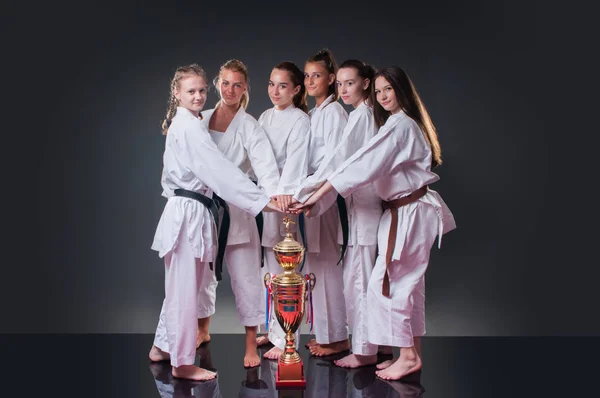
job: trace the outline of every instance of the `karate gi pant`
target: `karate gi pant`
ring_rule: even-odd
[[[187,238],[187,226],[185,221],[182,225],[177,245],[164,256],[165,268],[165,295],[153,344],[160,349],[170,354],[172,366],[193,365],[195,361],[196,350],[197,324],[197,317],[204,318],[214,314],[217,282],[214,272],[210,268],[208,262],[202,262],[194,256],[191,246]]]
[[[379,252],[368,287],[367,300],[369,309],[368,316],[368,337],[371,344],[399,347],[413,347],[413,337],[425,335],[425,316],[424,312],[425,292],[424,276],[429,262],[430,252],[438,232],[438,217],[434,207],[429,204],[417,201],[408,205],[414,207],[406,211],[412,212],[408,226],[404,217],[399,217],[398,234],[395,251],[399,250],[400,254],[399,259],[391,261],[388,267],[390,286],[390,297],[383,297],[382,288],[385,269],[385,256],[391,219],[390,211],[386,210],[382,216],[378,234]],[[399,248],[397,242],[402,242]]]
[[[378,346],[368,342],[368,316],[369,308],[367,304],[367,290],[377,254],[377,245],[361,246],[363,245],[355,245],[347,247],[343,265],[344,291],[347,319],[352,335],[352,353],[359,355],[377,355]]]
[[[286,342],[285,337],[285,333],[275,316],[274,305],[269,310],[268,339],[275,346],[283,350]],[[283,269],[276,259],[272,248],[265,247],[265,273],[269,272],[273,275],[278,275],[283,273]],[[300,333],[301,323],[294,335],[296,348],[298,351],[298,347],[300,340]],[[302,322],[303,323],[306,316],[306,311],[307,307],[305,305],[305,313]],[[297,269],[298,273],[299,269]]]
[[[314,321],[314,331],[316,342],[320,344],[328,344],[348,339],[348,332],[344,294],[343,273],[343,265],[338,263],[341,250],[337,240],[339,221],[337,206],[333,206],[320,216],[320,253],[307,252],[305,264],[304,273],[314,273],[316,281],[313,291]]]
[[[250,239],[249,243],[236,244],[227,246],[225,252],[225,261],[230,277],[232,290],[235,298],[237,315],[242,325],[250,327],[254,326],[258,326],[265,323],[265,296],[264,275],[266,272],[265,267],[261,268],[261,247],[259,234],[257,226],[251,226],[249,231]]]

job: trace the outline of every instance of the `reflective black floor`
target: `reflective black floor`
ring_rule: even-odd
[[[402,381],[386,382],[374,377],[374,366],[351,370],[341,369],[332,364],[333,358],[320,359],[309,356],[306,348],[299,349],[304,361],[307,386],[303,392],[279,392],[274,389],[276,362],[263,360],[261,366],[250,370],[243,369],[244,335],[213,335],[211,342],[198,351],[197,364],[218,370],[218,378],[207,382],[190,382],[171,378],[169,363],[150,363],[147,356],[153,340],[153,335],[0,335],[0,353],[4,359],[0,397],[38,397],[42,396],[83,397],[299,397],[339,398],[346,397],[543,397],[600,396],[600,387],[596,385],[600,347],[600,337],[543,337],[453,338],[427,337],[423,339],[423,369],[420,375]],[[309,337],[302,336],[301,348]]]

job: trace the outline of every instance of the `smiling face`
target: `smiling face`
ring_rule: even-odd
[[[178,101],[178,105],[187,109],[198,117],[200,112],[203,108],[207,97],[207,85],[205,80],[202,76],[192,75],[191,76],[185,77],[181,79],[174,93],[175,96]]]
[[[382,76],[378,76],[375,81],[375,92],[376,98],[378,102],[385,110],[390,112],[393,114],[398,113],[402,109],[398,101],[394,90],[390,83]]]
[[[237,106],[240,102],[243,95],[247,90],[247,82],[244,75],[242,73],[224,69],[221,73],[218,82],[218,88],[221,97],[221,101],[227,105],[232,106]]]
[[[338,87],[338,92],[345,105],[351,105],[355,108],[363,101],[364,101],[367,95],[365,91],[369,86],[369,79],[364,79],[358,75],[358,71],[354,68],[350,67],[345,67],[338,70],[336,83]]]
[[[305,84],[308,95],[309,95],[318,99],[324,99],[328,96],[329,86],[335,81],[335,74],[330,74],[321,62],[310,62],[305,65],[304,71],[305,79]]]
[[[292,80],[288,71],[274,68],[272,71],[269,79],[268,88],[268,93],[271,100],[276,109],[281,110],[286,109],[293,101],[294,97],[300,90],[300,86],[294,86]]]

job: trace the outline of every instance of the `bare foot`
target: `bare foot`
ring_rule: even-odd
[[[284,350],[277,348],[279,347],[273,347],[262,356],[267,359],[277,360],[282,355],[283,351]]]
[[[419,356],[418,356],[413,346],[409,348],[401,348],[401,353],[399,358],[391,365],[385,369],[376,371],[377,376],[385,380],[397,380],[421,369],[422,367],[422,362]]]
[[[417,352],[418,357],[422,357],[421,352],[421,337],[419,336],[414,336],[413,339],[414,346]]]
[[[269,343],[269,340],[267,335],[263,335],[256,338],[256,345],[259,346],[265,345]]]
[[[210,317],[204,318],[197,318],[198,325],[197,332],[197,337],[196,348],[198,348],[201,344],[209,342],[212,339],[209,333]]]
[[[310,339],[305,346],[308,349],[312,346],[317,344],[316,339],[312,338],[314,339]]]
[[[377,369],[378,369],[382,370],[387,368],[393,364],[397,359],[396,357],[395,359],[389,360],[384,361],[376,365]]]
[[[172,376],[179,378],[201,381],[213,379],[216,377],[217,373],[192,365],[184,365],[177,367],[173,367],[172,372]]]
[[[331,355],[339,353],[350,349],[350,344],[348,339],[345,340],[328,344],[315,344],[309,348],[312,355],[319,357]]]
[[[248,351],[244,357],[244,367],[248,368],[253,367],[259,366],[260,364],[260,358],[257,353],[256,351],[248,353]]]
[[[198,330],[197,335],[196,348],[200,347],[201,344],[209,342],[211,339],[211,337],[209,333],[205,333]]]
[[[149,353],[149,359],[154,362],[162,361],[171,359],[170,358],[170,354],[164,351],[163,351],[154,345],[153,345]]]
[[[338,360],[335,360],[334,363],[338,366],[345,368],[356,368],[369,365],[375,364],[377,361],[377,354],[371,355],[366,355],[350,354]]]

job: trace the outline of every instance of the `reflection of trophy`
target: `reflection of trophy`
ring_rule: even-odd
[[[305,302],[315,283],[315,277],[312,273],[303,277],[300,273],[296,272],[296,266],[302,262],[304,256],[305,248],[295,240],[289,230],[289,225],[294,222],[286,216],[283,221],[286,226],[286,237],[273,248],[276,259],[283,268],[284,272],[272,278],[269,272],[264,277],[265,285],[271,292],[275,315],[277,320],[286,334],[285,338],[286,342],[284,350],[278,361],[278,368],[276,378],[276,387],[305,387],[306,383],[303,372],[302,359],[296,350],[295,339],[294,335],[300,325],[305,312]]]

